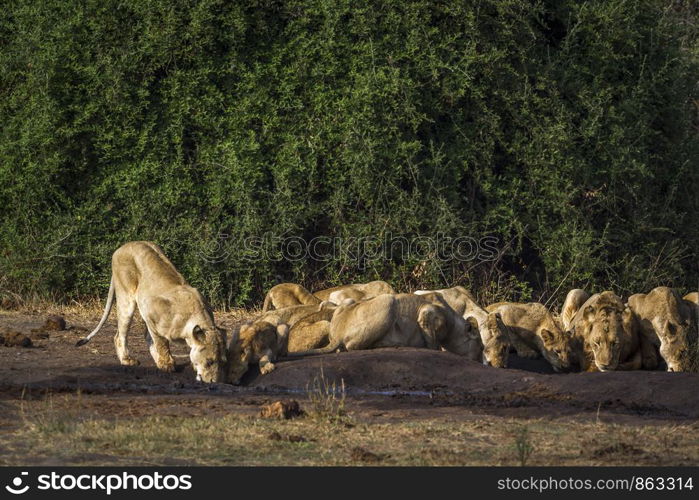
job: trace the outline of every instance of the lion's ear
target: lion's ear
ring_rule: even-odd
[[[467,317],[469,318],[466,318],[467,323],[471,326],[471,328],[477,331],[479,331],[479,327],[478,322],[475,317],[471,316]]]
[[[542,329],[540,333],[541,336],[544,341],[550,343],[554,341],[554,336],[552,332],[546,329]]]
[[[204,331],[199,325],[195,325],[192,331],[192,335],[196,342],[204,343],[206,340],[206,336]]]

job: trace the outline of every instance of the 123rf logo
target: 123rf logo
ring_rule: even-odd
[[[36,489],[45,491],[76,490],[103,492],[109,495],[114,491],[127,490],[138,491],[161,490],[167,491],[180,490],[188,490],[192,488],[191,475],[186,474],[178,475],[171,474],[165,475],[158,472],[143,474],[132,474],[125,472],[118,474],[83,474],[77,475],[53,473],[38,475]],[[19,476],[12,479],[11,484],[4,486],[10,494],[19,495],[26,493],[30,488],[28,481],[28,472],[21,472]]]

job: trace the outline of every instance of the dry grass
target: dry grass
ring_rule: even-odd
[[[314,418],[327,421],[331,423],[342,423],[348,420],[348,416],[345,410],[345,404],[346,396],[344,380],[341,380],[339,385],[334,381],[330,381],[325,377],[323,368],[321,364],[320,373],[307,385],[306,390],[309,404],[308,415]]]
[[[75,397],[70,400],[71,404],[69,406],[56,404],[54,395],[50,393],[40,402],[29,411],[27,407],[27,403],[24,398],[25,394],[23,391],[20,403],[20,415],[24,426],[30,433],[41,435],[45,438],[51,438],[56,435],[66,434],[75,430],[79,417],[79,413],[82,406],[82,400],[81,393],[79,390]]]
[[[516,431],[515,435],[514,446],[518,460],[520,466],[526,466],[530,456],[534,452],[535,448],[531,441],[531,440],[527,426],[522,426]]]
[[[21,299],[21,302],[14,302],[9,305],[0,306],[0,312],[34,315],[48,315],[52,314],[63,315],[69,315],[83,317],[100,317],[103,313],[106,302],[104,297],[93,297],[84,299],[80,301],[71,301],[67,303],[60,303],[43,299]],[[227,310],[214,310],[215,315],[237,320],[247,319],[261,314],[261,308],[235,308]],[[114,309],[110,314],[114,315]]]
[[[95,297],[85,298],[80,301],[72,301],[64,303],[35,296],[22,298],[18,296],[9,301],[0,302],[0,314],[13,315],[27,315],[42,318],[51,315],[60,315],[73,322],[84,321],[96,323],[103,313],[105,305],[105,297]],[[214,311],[217,324],[225,328],[231,328],[235,325],[255,317],[262,313],[260,308],[245,309],[240,307],[235,309]],[[137,310],[134,317],[137,327],[142,320]],[[111,308],[110,319],[114,323],[116,319],[115,308]]]
[[[65,316],[69,315],[73,316],[86,317],[101,316],[105,305],[105,299],[100,297],[83,297],[80,301],[72,300],[66,302],[58,297],[44,297],[36,295],[32,296],[21,296],[4,292],[2,301],[0,301],[0,312],[13,312],[21,314],[36,315],[48,315],[55,314]]]
[[[474,417],[464,421],[448,419],[396,419],[391,423],[361,415],[342,426],[331,420],[305,417],[288,420],[261,419],[256,416],[239,414],[182,416],[109,417],[80,410],[80,395],[73,395],[23,403],[23,418],[17,422],[17,428],[0,430],[0,447],[5,451],[0,458],[1,465],[22,465],[36,463],[111,465],[116,464],[287,465],[405,465],[422,466],[445,465],[674,465],[696,465],[699,461],[699,425],[624,425],[564,420],[536,419],[525,420],[492,416]]]

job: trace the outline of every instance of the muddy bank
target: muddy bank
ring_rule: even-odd
[[[163,373],[155,368],[142,335],[142,325],[135,324],[130,338],[132,354],[142,362],[138,367],[123,367],[118,364],[112,342],[114,327],[113,321],[86,346],[78,348],[74,344],[92,326],[91,319],[68,317],[68,329],[50,331],[45,338],[36,338],[32,347],[0,347],[0,399],[16,399],[25,391],[25,397],[39,397],[48,391],[55,393],[80,391],[85,394],[124,396],[129,395],[147,395],[240,398],[264,394],[303,395],[323,373],[324,380],[339,387],[343,382],[347,394],[354,399],[384,401],[379,405],[459,407],[486,412],[508,409],[522,416],[571,415],[601,411],[644,417],[681,420],[699,418],[699,399],[694,396],[699,380],[699,374],[636,371],[632,372],[553,374],[544,361],[513,359],[512,369],[498,369],[467,361],[450,353],[420,349],[383,349],[335,354],[279,361],[275,372],[262,376],[254,369],[245,377],[241,386],[196,383],[185,350],[174,351],[179,371],[173,374]],[[29,333],[44,323],[43,316],[0,315],[0,326]]]
[[[321,367],[326,380],[343,381],[350,394],[390,394],[423,395],[445,405],[512,407],[533,406],[549,409],[616,410],[635,414],[685,418],[699,418],[699,398],[692,397],[692,388],[699,384],[699,374],[637,371],[633,372],[545,374],[517,369],[496,369],[472,362],[450,353],[418,349],[379,349],[370,351],[340,353],[278,363],[275,371],[268,375],[255,377],[248,381],[248,386],[270,390],[283,390],[290,387],[300,389],[320,374]]]

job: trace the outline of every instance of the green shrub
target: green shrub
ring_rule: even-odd
[[[158,242],[190,282],[220,306],[250,304],[276,281],[296,281],[312,286],[382,277],[400,288],[464,284],[493,297],[505,282],[516,298],[560,301],[569,287],[637,292],[662,284],[693,290],[699,280],[698,149],[696,7],[688,0],[598,0],[588,1],[484,0],[479,2],[328,0],[192,0],[118,1],[8,0],[0,15],[0,288],[9,293],[75,297],[106,293],[111,253],[124,241],[146,239]],[[390,255],[356,251],[352,238],[496,238],[498,254],[465,261],[430,253]],[[343,238],[329,260],[286,260],[278,240],[264,236]],[[254,249],[244,244],[245,238],[259,238]],[[263,257],[249,258],[262,247]]]

